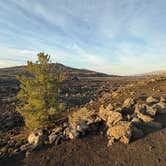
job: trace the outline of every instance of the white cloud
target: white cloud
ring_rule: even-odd
[[[10,58],[12,59],[17,57],[17,59],[20,58],[20,62],[23,58],[24,60],[27,56],[28,57],[32,58],[34,54],[35,56],[36,52],[37,51],[22,49],[18,49],[10,47],[2,46],[0,46],[0,58]]]
[[[34,60],[36,59],[36,52],[43,51],[51,55],[52,61],[78,66],[108,73],[127,74],[131,74],[150,71],[162,68],[166,68],[166,51],[165,47],[166,39],[165,27],[166,23],[165,21],[166,13],[165,6],[166,4],[164,0],[159,0],[155,1],[147,0],[142,1],[138,0],[124,0],[126,1],[108,0],[102,1],[98,0],[84,1],[80,0],[74,1],[68,1],[50,0],[49,3],[45,0],[40,1],[36,0],[31,1],[27,0],[14,0],[11,2],[15,3],[21,7],[25,13],[20,10],[13,10],[12,5],[10,5],[4,1],[5,6],[2,5],[6,11],[17,11],[12,14],[18,16],[14,20],[11,14],[6,16],[11,19],[5,19],[0,22],[10,28],[6,30],[1,29],[0,32],[4,37],[4,42],[2,38],[0,42],[6,43],[5,34],[9,39],[11,35],[15,40],[12,46],[19,46],[26,49],[19,49],[0,46],[0,66],[11,65],[14,63],[25,63],[27,59]],[[34,24],[28,24],[24,27],[22,23],[30,21]],[[95,51],[94,47],[98,47],[99,52]],[[15,29],[20,34],[14,34]],[[29,47],[30,47],[36,50],[30,50]],[[20,20],[20,26],[17,24]],[[136,41],[138,38],[139,42]],[[23,41],[22,43],[18,41]]]
[[[18,66],[23,65],[22,63],[18,62],[11,60],[13,61],[4,60],[0,60],[0,68],[2,68],[14,66]]]
[[[47,54],[51,55],[51,61],[54,62],[58,62],[63,63],[67,60],[66,59],[70,58],[70,55],[67,53],[63,51],[59,50],[48,49],[36,51],[33,50],[19,49],[3,46],[0,46],[0,67],[7,67],[17,65],[22,65],[26,63],[28,59],[29,60],[36,61],[37,56],[36,58],[37,53],[41,52],[45,52]]]
[[[36,55],[36,52],[31,50],[26,50],[22,49],[24,50],[8,47],[4,46],[0,46],[0,65],[1,69],[3,67],[7,67],[16,65],[20,65],[25,64],[27,60],[35,60],[34,55]]]

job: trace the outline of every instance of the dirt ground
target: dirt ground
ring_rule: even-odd
[[[14,165],[23,165],[34,166],[38,165],[45,166],[50,165],[55,166],[108,166],[112,165],[121,166],[165,166],[166,160],[166,129],[162,129],[162,130],[152,133],[145,137],[129,144],[130,145],[125,145],[121,143],[117,143],[110,148],[106,146],[107,141],[106,137],[100,134],[94,134],[84,138],[66,142],[58,146],[43,149],[39,151],[34,152],[28,157],[24,159],[23,158],[9,159],[0,163],[2,165],[7,165],[5,166]]]
[[[32,152],[28,157],[21,156],[9,158],[5,160],[0,160],[0,165],[13,166],[25,165],[34,166],[74,166],[165,166],[166,164],[166,115],[164,114],[156,117],[156,121],[157,121],[163,124],[163,129],[153,132],[148,133],[145,137],[134,141],[127,145],[120,143],[116,143],[112,146],[108,148],[107,145],[108,140],[105,134],[102,130],[96,133],[92,133],[85,137],[74,140],[64,142],[60,145],[45,147],[40,150]],[[115,92],[120,91],[120,95],[116,98],[110,100],[111,103],[115,103],[120,104],[125,98],[130,96],[135,98],[140,101],[149,96],[161,97],[166,95],[166,80],[153,82],[147,82],[152,78],[130,78],[115,78],[111,80],[104,80],[102,84],[103,84],[104,88],[102,93],[106,93],[107,89],[114,89]],[[102,87],[98,87],[98,89]]]

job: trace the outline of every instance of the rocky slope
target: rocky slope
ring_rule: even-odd
[[[7,96],[1,100],[0,111],[0,164],[7,165],[36,165],[37,162],[40,165],[64,165],[68,166],[73,165],[111,165],[150,165],[165,165],[166,159],[165,155],[166,129],[165,131],[166,123],[166,77],[162,75],[150,77],[75,77],[64,82],[62,91],[61,98],[67,105],[66,112],[61,119],[55,122],[55,126],[49,128],[45,130],[38,130],[31,132],[24,128],[23,119],[16,113],[15,108],[17,102],[15,98],[17,90],[9,91]]]

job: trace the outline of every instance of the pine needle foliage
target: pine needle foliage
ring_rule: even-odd
[[[42,128],[46,127],[53,122],[56,118],[61,113],[62,109],[62,105],[58,101],[58,96],[59,98],[61,84],[64,79],[64,75],[58,70],[55,75],[57,76],[53,75],[52,68],[53,67],[50,63],[50,56],[46,54],[42,53],[38,53],[40,54],[37,54],[38,60],[34,63],[30,61],[27,62],[26,70],[28,71],[29,75],[27,76],[23,75],[21,76],[17,76],[17,78],[20,82],[20,90],[16,98],[20,101],[21,105],[17,107],[17,111],[21,113],[21,114],[24,118],[26,127],[30,128],[28,129]]]

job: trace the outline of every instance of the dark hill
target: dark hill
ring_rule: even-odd
[[[114,75],[110,75],[106,74],[93,71],[85,69],[79,69],[70,67],[57,63],[55,64],[51,64],[52,66],[53,72],[57,73],[56,72],[58,68],[59,71],[59,69],[63,71],[67,77],[110,77]],[[18,74],[24,74],[26,73],[25,66],[15,66],[17,67],[4,68],[0,69],[0,77],[14,77]]]

